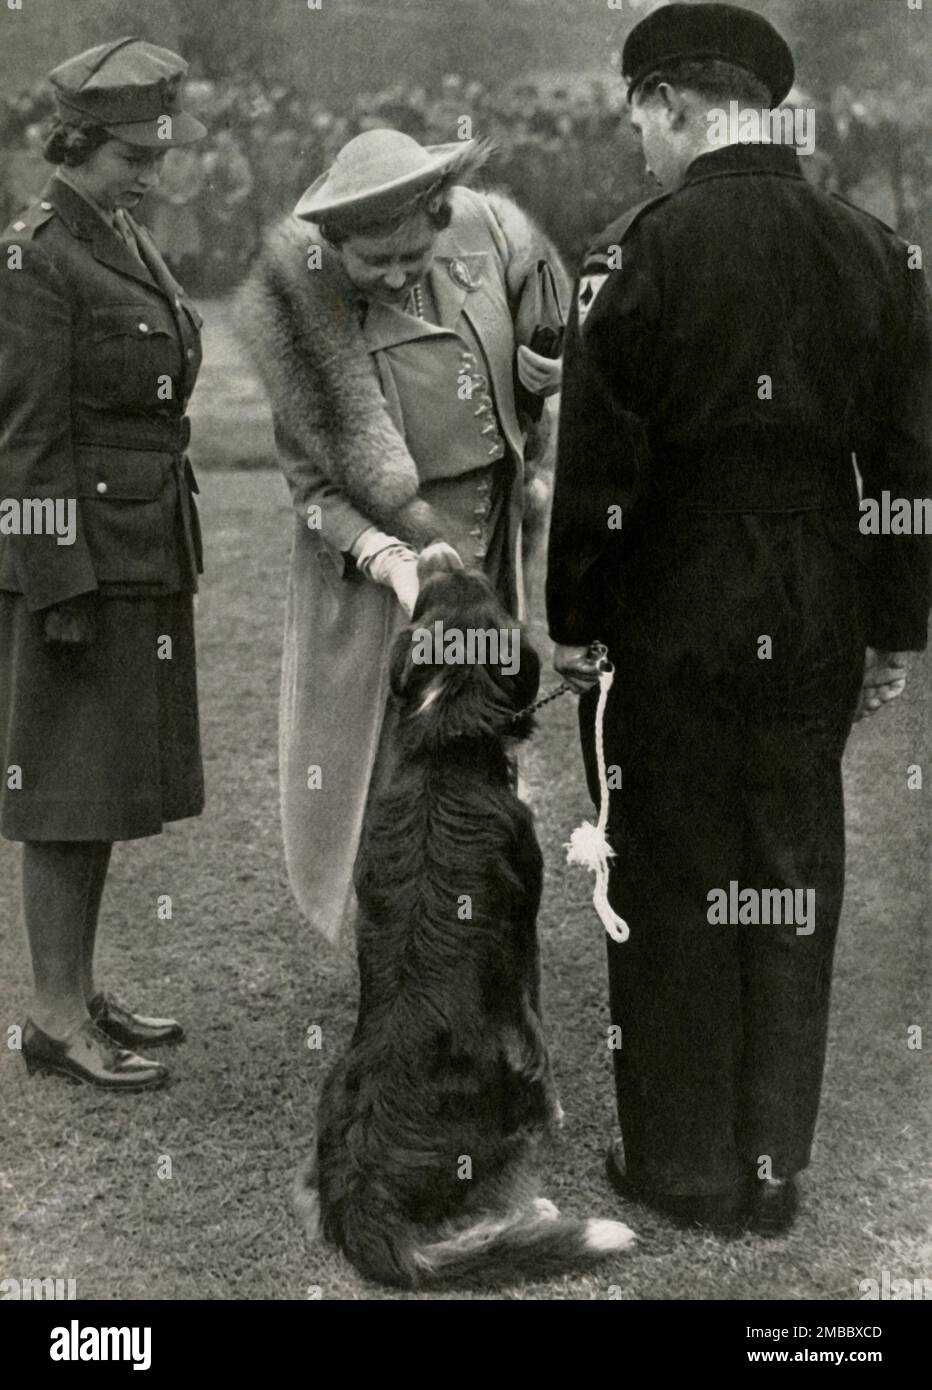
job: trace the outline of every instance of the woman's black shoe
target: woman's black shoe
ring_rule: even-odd
[[[796,1184],[793,1178],[784,1179],[760,1179],[753,1177],[751,1182],[748,1230],[765,1237],[775,1237],[786,1233],[792,1226],[798,1211],[799,1202]]]
[[[148,1047],[169,1043],[180,1042],[184,1037],[183,1028],[174,1019],[154,1018],[135,1015],[123,1007],[108,994],[98,993],[88,1004],[88,1010],[95,1025],[111,1039],[122,1046],[130,1049],[138,1045]]]
[[[741,1188],[718,1194],[669,1194],[653,1192],[629,1177],[624,1168],[621,1142],[615,1139],[609,1147],[606,1157],[606,1175],[614,1191],[627,1200],[638,1202],[652,1208],[679,1227],[705,1229],[726,1237],[738,1236],[746,1228],[747,1210],[747,1196]]]
[[[65,1041],[54,1040],[27,1019],[22,1038],[22,1055],[29,1074],[36,1072],[57,1074],[112,1090],[135,1091],[163,1086],[170,1076],[166,1068],[118,1047],[88,1018]]]

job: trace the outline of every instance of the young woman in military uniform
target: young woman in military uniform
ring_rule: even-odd
[[[0,734],[4,773],[0,790],[0,830],[7,839],[23,841],[23,911],[34,969],[35,1000],[21,1040],[26,1066],[111,1088],[140,1089],[163,1084],[167,1069],[135,1054],[137,1049],[182,1038],[174,1020],[138,1017],[95,988],[93,962],[98,913],[113,842],[160,833],[164,822],[198,814],[203,804],[192,607],[202,559],[184,410],[200,365],[199,316],[130,212],[156,183],[165,150],[199,139],[207,132],[179,103],[186,63],[168,50],[125,38],[71,58],[50,75],[59,108],[44,150],[57,170],[41,198],[6,230],[0,263],[0,492],[24,508],[48,498],[75,512],[74,535],[0,533]]]

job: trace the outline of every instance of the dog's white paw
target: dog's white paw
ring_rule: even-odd
[[[601,1219],[589,1219],[586,1223],[585,1237],[587,1246],[591,1250],[603,1252],[621,1251],[630,1247],[637,1239],[636,1235],[625,1223]]]
[[[544,1198],[538,1198],[533,1201],[532,1205],[537,1215],[543,1219],[552,1220],[557,1220],[560,1215],[559,1209],[551,1200]]]
[[[295,1197],[295,1209],[303,1225],[306,1239],[311,1242],[316,1241],[320,1237],[321,1221],[321,1215],[319,1197],[316,1192],[307,1190]]]
[[[565,1112],[558,1098],[554,1104],[552,1119],[553,1125],[558,1129],[562,1130],[565,1124],[566,1116]]]
[[[294,1208],[302,1223],[308,1240],[313,1242],[320,1235],[321,1215],[319,1194],[316,1184],[316,1160],[312,1155],[300,1167],[296,1174],[292,1192]]]

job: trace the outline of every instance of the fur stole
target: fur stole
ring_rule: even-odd
[[[320,268],[308,268],[309,249],[318,244],[314,227],[290,216],[270,228],[248,278],[237,294],[234,310],[237,332],[251,355],[271,401],[277,437],[316,473],[337,485],[355,507],[380,528],[420,547],[441,535],[429,505],[419,497],[416,465],[388,412],[357,315],[357,293],[345,275],[338,256],[322,244]],[[505,262],[509,294],[516,294],[530,263],[539,256],[549,259],[567,296],[570,282],[551,243],[526,215],[507,197],[456,187],[452,198],[455,227],[479,219]],[[529,431],[525,453],[527,467],[525,531],[539,537],[545,523],[552,466],[549,411],[545,410],[541,421]]]

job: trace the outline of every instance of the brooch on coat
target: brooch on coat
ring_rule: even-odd
[[[448,262],[448,273],[455,284],[469,292],[480,288],[481,281],[474,278],[470,269],[462,259],[453,259]]]

